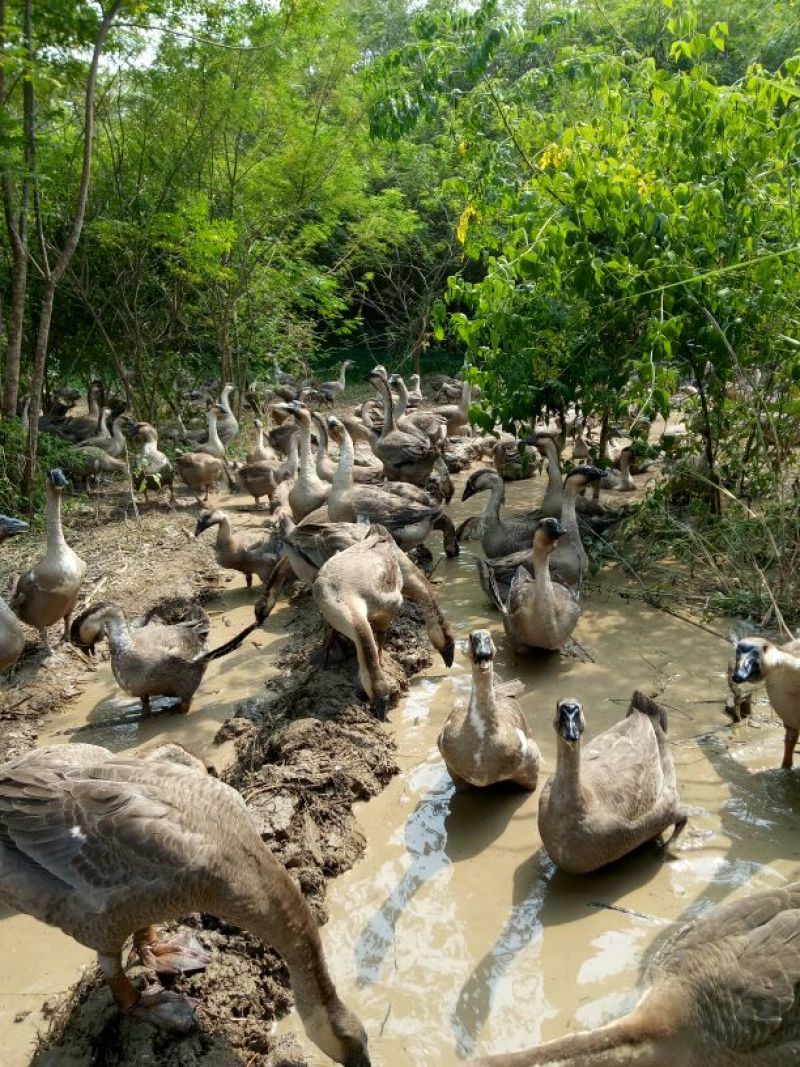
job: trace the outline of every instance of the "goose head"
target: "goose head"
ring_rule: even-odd
[[[489,468],[484,468],[472,473],[468,479],[465,485],[462,495],[462,502],[480,492],[493,490],[499,483],[503,490],[504,497],[504,487],[501,479],[497,472]]]
[[[768,667],[766,660],[772,647],[769,641],[762,638],[749,637],[738,641],[735,650],[735,665],[731,680],[736,684],[757,682],[763,679],[765,671]]]
[[[554,722],[554,727],[559,736],[572,748],[578,743],[585,728],[585,720],[581,703],[571,698],[558,702]]]
[[[558,452],[558,448],[552,435],[541,432],[535,432],[520,440],[520,444],[535,447],[542,456],[546,457],[549,449],[554,446]]]
[[[388,374],[386,368],[382,365],[377,365],[366,375],[366,380],[375,384],[384,383],[388,384]]]
[[[366,1032],[355,1014],[340,1002],[326,1011],[321,1005],[301,1014],[304,1027],[310,1039],[331,1059],[347,1067],[371,1067],[371,1061],[368,1050],[368,1042]]]
[[[559,539],[567,533],[566,527],[557,519],[548,516],[540,521],[534,533],[533,543],[535,548],[540,548],[549,553],[553,552],[557,546]]]
[[[568,482],[574,490],[577,491],[584,486],[608,477],[610,472],[596,467],[585,465],[574,468],[566,477],[564,482],[565,488]]]
[[[473,672],[482,673],[491,673],[493,661],[497,651],[489,631],[485,630],[477,630],[470,633],[468,646],[470,658],[473,666]]]
[[[108,622],[113,619],[124,619],[123,613],[117,605],[105,603],[98,603],[86,609],[73,620],[70,629],[70,639],[71,643],[86,653],[93,655],[96,643],[106,635],[106,627]]]
[[[329,415],[326,420],[328,432],[335,442],[339,443],[344,439],[345,429],[344,424],[336,416]]]
[[[263,429],[263,424],[261,420],[259,419],[255,419],[254,422],[255,427],[258,431]]]
[[[210,528],[223,522],[226,516],[222,510],[204,511],[198,519],[193,536],[197,537],[202,533]]]
[[[61,468],[53,468],[46,473],[46,487],[56,495],[60,496],[63,490],[70,484]]]
[[[0,541],[21,534],[29,529],[29,524],[23,520],[4,515],[0,515]]]

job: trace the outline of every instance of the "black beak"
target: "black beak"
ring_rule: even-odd
[[[451,638],[440,652],[444,663],[447,668],[452,667],[454,660],[455,643]]]
[[[563,739],[571,744],[578,742],[582,733],[580,715],[581,709],[579,704],[567,701],[559,703],[558,710],[558,732]]]
[[[761,675],[760,657],[757,651],[748,648],[748,650],[736,653],[736,665],[731,677],[734,684],[739,684],[751,681],[758,681]]]
[[[379,720],[385,721],[387,717],[391,702],[391,693],[376,699],[372,702],[371,707]]]
[[[209,528],[209,521],[208,523],[209,516],[203,515],[198,520],[195,527],[194,536],[197,537],[203,532]]]
[[[462,495],[462,501],[465,501],[475,495],[476,491],[474,487],[471,479],[469,479],[465,485]]]
[[[23,520],[3,515],[0,515],[0,526],[3,530],[7,538],[21,534],[29,529],[29,524]]]
[[[63,471],[61,468],[55,468],[49,471],[49,476],[53,485],[59,488],[66,488],[69,484]]]

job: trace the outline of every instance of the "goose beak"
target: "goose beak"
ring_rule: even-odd
[[[367,1051],[360,1048],[353,1056],[349,1057],[345,1064],[345,1067],[372,1067],[371,1060]]]
[[[736,655],[736,665],[731,677],[734,684],[741,684],[750,681],[755,681],[759,679],[761,674],[760,659],[758,651],[754,649],[748,649],[741,651],[737,650]]]
[[[61,468],[55,468],[49,471],[49,476],[50,480],[53,485],[58,488],[65,488],[70,484]]]
[[[23,533],[29,529],[29,524],[23,520],[4,515],[0,515],[0,529],[5,537],[12,537]]]
[[[197,522],[194,533],[195,538],[199,536],[204,531],[209,528],[209,515],[201,515]]]
[[[465,501],[475,495],[476,491],[471,480],[468,480],[464,487],[461,500]]]
[[[377,718],[382,721],[386,720],[390,706],[391,700],[391,694],[386,695],[376,699],[372,702],[371,707]]]

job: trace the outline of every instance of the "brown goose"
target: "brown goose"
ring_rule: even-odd
[[[687,812],[680,804],[674,764],[668,740],[666,712],[638,690],[633,694],[627,716],[583,747],[581,742],[585,721],[581,705],[572,699],[558,702],[554,724],[558,738],[556,771],[545,785],[540,798],[538,821],[542,842],[553,861],[561,868],[573,874],[589,873],[625,856],[648,841],[659,840],[668,827],[674,827],[667,845],[675,841],[687,823]]]
[[[426,433],[408,424],[402,430],[395,422],[392,397],[385,368],[378,366],[368,376],[368,380],[377,388],[383,397],[384,409],[384,421],[380,436],[373,446],[375,453],[383,463],[386,476],[392,480],[409,482],[424,488],[430,475],[437,454]]]
[[[268,582],[278,560],[279,544],[274,530],[264,537],[264,532],[244,534],[233,532],[229,515],[222,510],[204,512],[199,518],[195,530],[195,536],[216,525],[218,529],[215,547],[215,553],[217,561],[221,567],[238,571],[244,574],[248,589],[252,586],[253,574],[257,574],[263,585]]]
[[[51,652],[46,629],[63,619],[63,640],[69,635],[70,619],[76,603],[87,566],[66,543],[61,520],[61,498],[63,490],[68,484],[60,468],[55,468],[46,475],[45,483],[47,503],[47,549],[45,555],[28,571],[17,580],[10,599],[10,607],[22,621],[38,630],[47,654]]]
[[[438,738],[437,744],[448,771],[458,790],[469,786],[482,787],[509,781],[531,791],[536,788],[541,756],[521,709],[513,694],[519,691],[521,683],[496,684],[493,672],[493,662],[497,651],[488,630],[476,630],[469,636],[469,652],[472,668],[472,691],[468,702],[459,702],[451,712]]]
[[[133,470],[134,484],[139,491],[143,491],[146,502],[150,492],[157,492],[164,488],[168,489],[170,502],[175,504],[174,487],[174,473],[168,457],[158,449],[158,433],[155,427],[148,423],[141,422],[134,425],[134,431],[142,447]]]
[[[763,638],[749,637],[738,641],[735,652],[735,668],[731,680],[736,684],[765,681],[768,698],[773,708],[785,725],[784,755],[781,766],[785,769],[792,769],[795,748],[800,734],[800,640],[791,641],[779,647]]]
[[[25,644],[25,633],[17,618],[2,598],[0,598],[0,673],[13,667],[21,654]],[[0,514],[0,542],[6,539],[20,534],[28,530],[28,522]]]
[[[117,684],[127,693],[140,699],[143,713],[150,712],[150,698],[154,696],[169,696],[178,698],[177,710],[182,714],[188,713],[193,698],[211,661],[236,650],[255,627],[255,623],[215,649],[206,652],[205,645],[210,626],[207,614],[201,609],[182,622],[170,624],[150,620],[139,626],[130,626],[121,607],[114,604],[96,604],[79,615],[73,622],[71,634],[73,643],[87,652],[93,652],[95,644],[104,636],[108,638],[111,654],[111,667]]]
[[[628,1015],[593,1031],[577,1032],[524,1051],[490,1056],[472,1061],[469,1067],[711,1067],[796,1067],[800,1029],[797,1005],[800,994],[800,882],[726,902],[684,926],[661,947],[644,972],[644,995]]]
[[[339,999],[328,969],[317,928],[303,895],[260,838],[259,829],[237,791],[199,769],[198,761],[116,755],[96,746],[77,744],[38,748],[0,767],[0,896],[7,905],[57,927],[98,953],[99,964],[121,1011],[180,1033],[193,1027],[193,1007],[185,998],[163,989],[139,991],[122,971],[122,948],[130,934],[151,960],[172,953],[172,944],[159,943],[153,923],[201,911],[248,930],[276,949],[288,965],[297,1007],[309,1038],[327,1055],[348,1067],[370,1067],[366,1035],[358,1020]]]

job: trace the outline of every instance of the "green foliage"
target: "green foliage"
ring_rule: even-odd
[[[0,419],[0,513],[26,519],[29,514],[29,501],[21,491],[25,449],[25,435],[20,419]],[[56,467],[68,470],[76,449],[63,440],[53,435],[42,434],[37,460],[37,473],[34,480],[35,494],[31,512],[40,522],[43,518],[45,498],[44,489],[44,476],[47,471]]]

